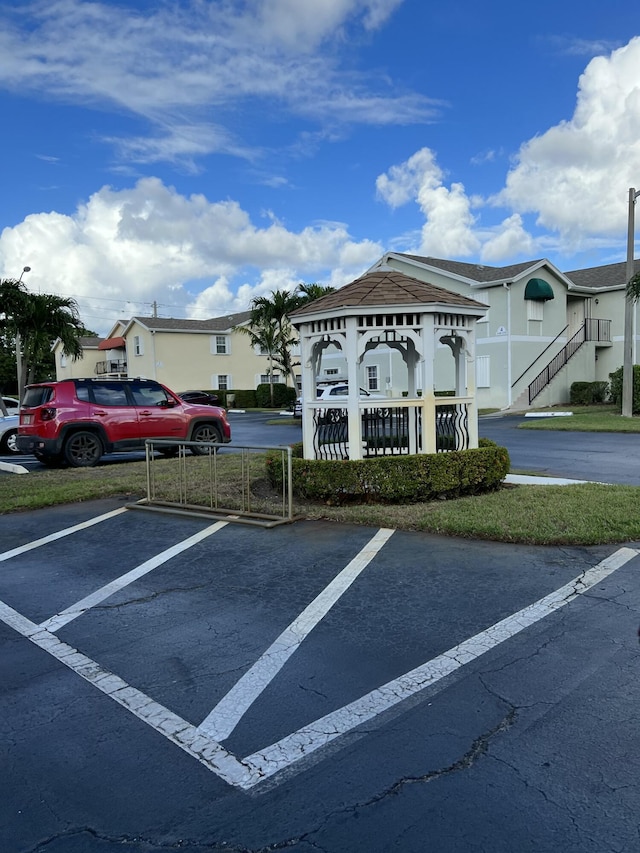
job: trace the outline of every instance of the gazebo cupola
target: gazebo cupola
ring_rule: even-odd
[[[291,321],[299,333],[302,365],[303,436],[305,458],[340,458],[359,459],[380,454],[429,453],[441,450],[477,447],[477,412],[475,404],[475,322],[489,310],[481,303],[390,269],[375,269],[338,290],[311,302],[291,314]],[[359,396],[360,367],[367,352],[382,345],[399,352],[406,369],[406,396],[376,401],[376,407]],[[323,353],[330,347],[340,350],[346,362],[349,394],[336,403],[316,400],[316,389]],[[455,388],[453,397],[435,397],[434,373],[436,350],[443,345],[448,348],[454,361]]]

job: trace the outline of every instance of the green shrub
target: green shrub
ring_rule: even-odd
[[[610,384],[610,395],[612,402],[622,411],[622,406],[623,366],[609,374]],[[635,415],[640,412],[640,365],[633,365],[633,398],[632,411]]]
[[[234,408],[256,408],[257,406],[255,390],[234,390],[227,393],[235,395]]]
[[[587,405],[601,404],[607,401],[609,386],[607,382],[603,381],[596,381],[592,382],[575,382],[571,385],[570,392],[570,404],[575,405]]]
[[[306,460],[302,458],[302,443],[293,446],[292,475],[294,494],[300,497],[336,505],[348,503],[380,503],[396,504],[420,502],[478,494],[497,489],[511,467],[507,450],[483,438],[478,449],[431,454],[389,456],[360,460]],[[280,486],[283,479],[279,453],[270,450],[267,454],[267,475],[273,486]]]
[[[273,383],[273,408],[285,408],[295,401],[297,394],[296,390],[287,386],[283,383]],[[269,383],[259,384],[255,392],[256,404],[259,408],[266,408],[271,407],[271,387]]]

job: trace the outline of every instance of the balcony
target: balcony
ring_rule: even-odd
[[[97,362],[95,368],[95,374],[102,377],[125,378],[127,377],[127,364],[126,360],[108,360],[106,361]]]

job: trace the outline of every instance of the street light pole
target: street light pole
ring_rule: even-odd
[[[623,353],[622,417],[632,417],[633,413],[633,319],[635,301],[625,292],[624,334]],[[640,192],[630,187],[629,193],[628,227],[626,272],[625,279],[627,286],[634,274],[635,212],[635,203]]]
[[[22,379],[22,364],[21,341],[21,337],[19,332],[16,332],[15,342],[16,352],[17,385],[18,389],[18,399],[20,405],[21,403],[24,390]],[[22,271],[18,280],[18,285],[22,280],[23,274],[32,270],[29,266],[25,266]]]

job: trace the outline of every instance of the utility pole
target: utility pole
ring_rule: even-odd
[[[632,417],[633,409],[633,318],[635,302],[626,291],[625,294],[624,332],[623,353],[622,417]],[[630,187],[629,194],[627,252],[625,280],[626,286],[634,275],[635,209],[635,202],[640,192]]]
[[[19,404],[21,404],[24,391],[22,376],[22,362],[21,339],[20,333],[16,332],[15,342],[16,358],[17,381],[18,393],[18,398]],[[30,266],[25,266],[22,271],[18,280],[18,284],[21,283],[24,273],[30,272],[31,270]]]

